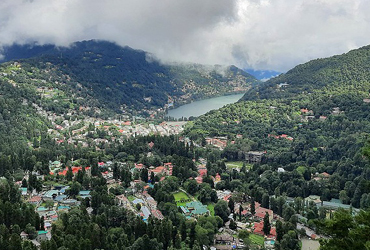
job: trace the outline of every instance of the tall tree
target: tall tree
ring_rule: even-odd
[[[263,231],[265,235],[269,235],[271,230],[271,226],[269,218],[269,215],[266,211],[264,218],[263,223],[264,221],[263,226]]]
[[[255,212],[255,201],[253,197],[252,196],[251,201],[250,209],[252,216],[254,216]]]

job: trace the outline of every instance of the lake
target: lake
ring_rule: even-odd
[[[238,101],[244,94],[232,94],[234,95],[229,95],[211,98],[203,100],[197,101],[191,102],[193,103],[186,104],[174,109],[169,110],[167,116],[173,117],[177,119],[184,117],[188,118],[191,116],[196,117],[204,114],[212,110],[221,108],[222,107],[228,104],[234,103]]]

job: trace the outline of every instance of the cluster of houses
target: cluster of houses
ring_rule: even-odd
[[[227,145],[227,137],[212,137],[214,138],[207,137],[209,138],[205,138],[206,144],[208,145],[212,145],[220,149],[221,150],[223,150]]]
[[[134,200],[130,201],[126,196],[122,194],[116,196],[117,205],[122,206],[136,213],[143,218],[144,222],[148,220],[149,216],[152,216],[158,219],[162,220],[164,217],[157,207],[157,203],[154,199],[154,198],[149,195],[147,191],[145,191],[140,194],[137,193]]]
[[[51,231],[52,223],[58,219],[60,212],[67,212],[72,208],[80,205],[80,201],[73,199],[66,194],[66,190],[70,187],[61,185],[62,186],[54,186],[53,188],[37,193],[34,189],[31,193],[26,187],[21,187],[20,190],[23,198],[26,202],[35,206],[35,210],[43,220],[44,228],[38,231],[36,239],[32,240],[32,241],[36,246],[40,246],[40,242],[51,238]],[[78,197],[83,198],[91,197],[89,190],[80,191]],[[21,234],[22,239],[27,239],[28,235],[23,231]]]

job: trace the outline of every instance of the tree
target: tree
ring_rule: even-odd
[[[239,220],[243,219],[242,218],[242,216],[243,208],[241,204],[239,206]]]
[[[54,201],[52,200],[46,200],[45,203],[45,208],[51,209],[54,205]]]
[[[236,230],[237,229],[237,225],[233,219],[230,220],[229,228],[233,230]]]
[[[194,195],[198,190],[198,185],[196,180],[192,179],[193,180],[189,180],[184,183],[184,186],[186,190],[189,194]]]
[[[22,187],[27,187],[28,185],[27,180],[24,178],[22,181]]]
[[[224,223],[228,220],[229,212],[228,206],[227,202],[223,200],[219,200],[215,206],[214,208],[215,214],[215,216],[217,216],[221,217],[224,222]]]
[[[149,182],[148,181],[148,170],[145,168],[144,167],[141,171],[140,176],[141,180],[145,183]]]
[[[66,174],[66,180],[68,181],[72,181],[73,177],[73,174],[71,166],[70,168],[69,166]]]
[[[234,209],[235,205],[233,198],[230,198],[228,203],[228,207],[229,207],[231,213],[234,213]]]
[[[284,234],[283,223],[279,220],[277,220],[276,225],[276,239],[277,241],[281,241],[281,238],[282,240]]]
[[[253,196],[251,199],[251,203],[250,208],[252,216],[254,216],[255,212],[255,202]]]
[[[269,204],[270,206],[269,202],[269,198],[270,199],[268,194],[266,193],[264,193],[262,197],[262,202],[261,206],[265,208],[269,209]]]
[[[269,218],[269,215],[266,211],[264,218],[263,223],[264,221],[263,226],[263,231],[265,235],[269,235],[271,230],[271,226]]]

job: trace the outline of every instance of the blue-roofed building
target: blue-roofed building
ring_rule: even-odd
[[[57,190],[48,190],[48,192],[47,190],[43,196],[42,194],[42,198],[45,200],[52,200],[57,196],[59,195],[59,191]]]
[[[36,209],[38,213],[39,212],[45,212],[48,210],[43,206],[41,206]]]
[[[38,231],[38,236],[37,234],[36,240],[39,242],[46,240],[47,240],[47,233],[49,232],[45,231]]]
[[[79,192],[79,196],[82,198],[90,198],[91,197],[90,192],[92,191],[88,190],[82,190]]]
[[[149,218],[149,217],[151,214],[150,210],[145,206],[143,206],[142,205],[141,210],[143,214],[143,218],[145,219]]]
[[[58,196],[54,199],[54,200],[58,202],[60,202],[68,198],[67,197],[66,195],[60,195]]]
[[[190,214],[190,212],[186,207],[182,206],[180,206],[180,208],[183,214],[186,216]]]
[[[21,194],[22,196],[26,196],[27,194],[27,188],[22,187],[21,189],[20,187]]]
[[[136,205],[136,204],[140,204],[140,205],[144,204],[144,201],[141,199],[138,198],[132,201],[132,203]]]
[[[186,203],[186,206],[189,211],[190,211],[190,215],[195,217],[198,216],[206,214],[209,214],[209,212],[206,206],[201,203],[202,202],[196,201],[191,201],[193,202]]]

